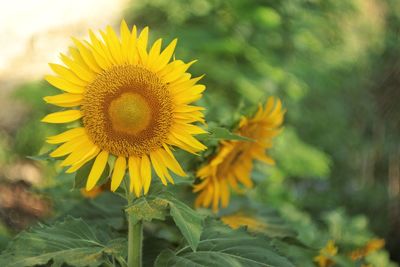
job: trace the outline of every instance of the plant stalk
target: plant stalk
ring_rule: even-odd
[[[134,221],[131,214],[130,216],[128,213],[128,225],[129,223],[128,230],[128,267],[141,267],[142,265],[142,246],[143,226],[142,221],[141,221],[134,223],[132,222]]]

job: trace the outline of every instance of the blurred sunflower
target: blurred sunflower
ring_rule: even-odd
[[[383,239],[371,239],[371,240],[367,242],[367,243],[364,247],[354,250],[350,252],[349,257],[354,261],[360,260],[361,259],[378,250],[382,249],[385,245],[385,240]]]
[[[197,176],[202,181],[195,185],[193,191],[198,193],[195,203],[196,207],[208,207],[212,206],[214,212],[218,211],[220,206],[225,207],[228,205],[230,197],[230,187],[240,193],[239,184],[250,189],[253,185],[250,175],[253,168],[253,160],[256,159],[272,165],[275,161],[265,154],[266,150],[272,147],[272,138],[280,133],[285,111],[282,109],[281,100],[270,97],[264,107],[260,104],[257,112],[252,118],[242,117],[236,132],[239,135],[253,139],[253,142],[239,141],[222,141],[215,156],[204,166],[197,171]]]
[[[315,258],[314,256],[314,262],[316,262],[319,267],[329,267],[334,265],[335,264],[334,262],[330,257],[337,255],[338,251],[338,248],[333,240],[329,240],[324,248],[322,248],[319,252],[319,256],[318,254]]]
[[[261,220],[261,219],[256,216],[239,212],[227,215],[221,217],[221,221],[228,226],[233,229],[238,229],[239,227],[246,226],[249,231],[254,232],[262,232],[266,230],[267,228],[267,224]]]
[[[196,84],[202,77],[193,78],[186,71],[195,62],[185,63],[180,60],[171,59],[174,52],[177,40],[173,40],[165,49],[161,51],[162,39],[158,39],[148,51],[148,27],[144,28],[138,36],[136,25],[130,30],[124,20],[120,27],[120,39],[109,25],[105,31],[100,31],[101,39],[89,30],[90,40],[82,42],[74,38],[75,47],[69,48],[70,56],[61,54],[61,59],[65,65],[49,64],[56,75],[46,75],[46,81],[65,92],[59,95],[44,97],[45,102],[69,109],[47,115],[42,121],[49,123],[63,123],[80,122],[74,124],[72,129],[55,136],[48,137],[47,142],[51,144],[62,144],[49,155],[53,157],[67,157],[62,161],[61,166],[68,166],[67,173],[74,172],[93,159],[95,159],[87,180],[86,189],[89,191],[95,187],[108,161],[112,170],[111,190],[115,191],[119,186],[128,168],[130,179],[130,189],[137,197],[148,192],[152,177],[151,165],[164,185],[174,182],[168,170],[182,176],[186,175],[170,150],[173,145],[194,154],[207,148],[192,136],[206,132],[192,123],[204,121],[203,108],[189,104],[201,98],[206,86]]]

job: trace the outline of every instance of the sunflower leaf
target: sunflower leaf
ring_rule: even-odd
[[[51,261],[53,266],[61,266],[65,264],[72,266],[98,266],[107,260],[107,256],[118,256],[126,245],[126,239],[112,239],[90,226],[81,219],[77,219],[69,217],[62,222],[58,222],[52,225],[43,225],[41,224],[19,234],[12,242],[9,246],[0,256],[0,266],[7,267],[13,267],[43,265]]]
[[[196,250],[199,243],[201,234],[203,229],[204,217],[179,200],[175,198],[172,194],[166,192],[164,195],[169,203],[170,213],[176,225],[179,229],[193,251]]]
[[[216,222],[211,222],[204,229],[197,251],[193,251],[188,247],[184,247],[176,251],[165,250],[156,258],[155,267],[168,266],[213,266],[217,267],[236,266],[240,267],[265,266],[294,267],[294,265],[286,258],[278,253],[271,244],[271,240],[261,237],[251,236],[242,229],[237,230],[233,230]]]
[[[204,217],[176,198],[169,192],[158,192],[158,194],[140,198],[137,200],[130,206],[125,209],[130,214],[134,220],[134,223],[141,220],[148,221],[155,219],[164,220],[169,211],[169,214],[173,220],[192,250],[196,250],[202,232]]]
[[[160,198],[156,198],[149,196],[151,197],[142,197],[135,201],[133,205],[129,206],[126,210],[133,220],[133,223],[135,223],[142,220],[146,221],[150,221],[154,219],[163,220],[165,219],[166,214],[168,206],[168,201]]]
[[[233,133],[227,129],[222,127],[215,126],[208,130],[212,134],[208,136],[210,139],[225,140],[229,140],[244,141],[253,142],[254,140],[250,138],[236,134]]]

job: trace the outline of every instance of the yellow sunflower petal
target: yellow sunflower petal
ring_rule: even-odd
[[[61,94],[53,96],[47,96],[43,98],[47,103],[55,105],[62,107],[71,107],[78,106],[81,104],[83,97],[83,95],[77,94],[63,93],[65,94]]]
[[[77,110],[69,110],[65,111],[57,112],[49,114],[46,116],[41,120],[42,122],[53,123],[66,123],[74,121],[79,119],[83,116],[82,115],[81,111]]]
[[[175,173],[181,176],[186,176],[186,174],[183,170],[180,165],[176,160],[174,156],[170,154],[165,150],[164,149],[160,149],[154,152],[154,153],[158,154],[158,157],[162,159],[163,163],[171,170]]]
[[[130,156],[129,159],[128,163],[129,167],[130,183],[130,191],[135,193],[136,197],[138,197],[141,195],[142,187],[142,183],[140,175],[140,168],[141,162],[140,158],[134,157],[136,156]]]
[[[87,82],[81,79],[70,70],[67,68],[63,66],[57,64],[49,63],[50,68],[57,74],[69,82],[75,84],[79,86],[84,87],[87,85]]]
[[[147,57],[147,61],[145,64],[149,69],[153,70],[153,66],[155,65],[156,61],[160,54],[162,42],[162,39],[160,38],[154,43],[149,52],[148,59]]]
[[[157,156],[157,154],[153,152],[151,152],[150,155],[151,162],[154,169],[156,173],[164,185],[167,185],[167,182],[161,165],[163,164],[162,162],[158,161],[156,154]]]
[[[46,142],[50,144],[57,144],[66,142],[76,137],[78,137],[86,134],[84,128],[80,127],[78,128],[74,128],[66,131],[60,134],[53,136],[48,137]]]
[[[83,93],[84,89],[84,87],[76,84],[74,84],[60,77],[50,75],[46,75],[45,78],[45,80],[55,87],[60,89],[66,92],[71,93],[79,94]]]
[[[81,160],[73,164],[70,168],[66,170],[66,173],[72,173],[76,171],[99,154],[100,150],[97,146],[95,146],[81,158]]]
[[[177,43],[177,39],[174,39],[163,51],[158,58],[154,63],[152,66],[153,67],[153,71],[157,72],[159,71],[167,65],[171,58],[175,50],[176,45]]]
[[[151,167],[149,159],[147,155],[146,155],[142,156],[140,171],[141,174],[144,191],[144,194],[147,194],[149,190],[151,182]]]
[[[109,155],[109,151],[101,151],[97,156],[95,160],[91,170],[88,177],[86,185],[86,190],[88,191],[94,188],[104,170],[106,166]]]
[[[72,38],[73,41],[77,47],[81,56],[86,64],[89,66],[92,71],[99,73],[103,70],[102,69],[98,64],[90,50],[82,43],[75,38]]]
[[[88,82],[91,82],[95,77],[94,73],[89,69],[84,66],[83,66],[72,60],[70,58],[63,54],[60,54],[61,59],[64,63],[66,65],[81,79]]]
[[[120,185],[125,174],[126,168],[126,161],[125,157],[121,156],[119,156],[115,162],[114,167],[113,173],[111,181],[111,191],[115,191],[119,186]]]
[[[67,158],[63,160],[60,166],[67,166],[72,165],[80,161],[82,158],[84,156],[90,151],[93,149],[94,145],[88,140],[87,140],[81,144],[80,149],[78,149],[74,150],[71,154],[69,154]]]

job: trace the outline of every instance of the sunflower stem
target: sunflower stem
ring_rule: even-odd
[[[141,220],[139,221],[135,220],[133,213],[127,212],[128,226],[128,258],[127,267],[142,267],[142,250],[143,228],[143,224]],[[129,186],[127,180],[128,179],[124,179],[125,195],[129,208],[133,204],[134,200],[133,195],[129,191]]]
[[[142,246],[143,226],[142,221],[137,221],[139,222],[134,223],[134,218],[132,217],[133,215],[128,214],[128,221],[129,225],[128,232],[128,267],[141,267],[142,265]]]

